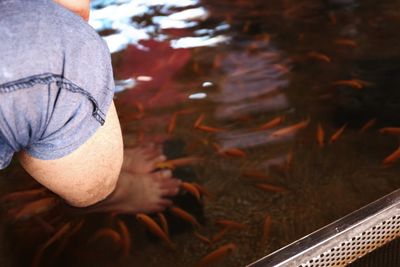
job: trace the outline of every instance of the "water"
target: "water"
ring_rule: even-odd
[[[400,1],[306,0],[298,1],[167,1],[100,1],[92,1],[91,23],[106,40],[111,50],[118,93],[115,98],[127,146],[141,140],[183,140],[186,155],[203,157],[203,162],[190,168],[197,182],[207,187],[212,196],[204,204],[205,226],[199,232],[211,238],[220,228],[213,223],[219,219],[230,219],[247,225],[246,229],[233,231],[211,246],[196,239],[191,230],[171,236],[178,247],[177,252],[168,251],[160,242],[152,242],[131,215],[123,218],[131,229],[133,246],[128,257],[124,258],[115,245],[108,243],[100,250],[93,250],[85,243],[97,229],[107,226],[116,228],[116,222],[107,215],[86,218],[87,224],[69,241],[77,247],[66,244],[58,261],[54,256],[57,246],[48,251],[43,261],[49,265],[64,259],[76,254],[85,259],[79,265],[76,261],[72,266],[192,266],[203,256],[222,245],[231,242],[237,244],[238,250],[215,266],[243,266],[292,242],[400,187],[398,163],[383,168],[382,161],[399,146],[398,137],[378,133],[381,127],[400,126],[399,51],[397,32],[400,22]],[[28,222],[8,226],[12,233],[8,246],[24,249],[30,256],[38,245],[48,239],[42,230],[27,236],[25,230],[36,223]],[[29,179],[16,165],[4,172],[3,193],[29,187]],[[255,186],[258,182],[242,174],[257,171],[270,175],[266,183],[284,188],[286,192],[265,192]],[[297,132],[281,137],[270,136],[276,130],[308,119],[310,124]],[[337,141],[320,147],[316,138],[318,124],[324,129],[326,142],[340,128],[345,125],[345,129]],[[206,132],[193,127],[200,114],[205,114],[203,125],[224,129],[220,132]],[[260,126],[279,116],[285,117],[283,123],[272,129],[260,130]],[[267,213],[272,220],[268,239],[262,244],[263,224]],[[246,156],[226,156],[216,152],[215,143],[221,150],[240,149]],[[166,131],[174,112],[181,112],[171,133]],[[368,130],[360,131],[364,124],[373,119],[377,122]],[[31,246],[28,250],[23,244],[28,236]],[[16,178],[25,179],[23,185],[15,183]],[[61,220],[55,220],[54,226],[61,226]],[[287,163],[288,156],[292,155],[291,164]],[[353,84],[342,83],[353,79]]]

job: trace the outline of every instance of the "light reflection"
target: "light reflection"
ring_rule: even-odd
[[[213,86],[213,83],[211,82],[207,82],[209,81],[205,82],[202,84],[202,87],[209,87]]]
[[[207,94],[205,93],[197,93],[193,94],[189,95],[189,97],[187,98],[192,99],[203,99],[207,97]]]
[[[196,0],[148,0],[121,1],[100,0],[92,2],[92,8],[89,23],[96,31],[113,30],[114,33],[103,37],[107,44],[111,53],[113,53],[124,50],[128,45],[132,44],[141,49],[146,49],[146,47],[140,44],[140,40],[147,40],[152,39],[164,41],[163,40],[173,39],[170,44],[174,48],[186,48],[202,46],[213,46],[228,40],[227,36],[215,36],[215,30],[203,29],[197,29],[199,33],[194,32],[195,35],[202,35],[201,37],[185,36],[175,39],[173,35],[169,37],[162,30],[175,29],[186,29],[199,26],[199,23],[207,19],[209,15],[208,11],[202,7],[198,7],[200,1]],[[216,26],[217,31],[225,30],[229,28],[229,24],[223,23]],[[150,15],[152,19],[150,25],[146,17]],[[173,10],[180,8],[178,12]],[[180,9],[188,8],[184,10]]]
[[[151,81],[154,79],[152,77],[148,76],[138,76],[136,79],[139,81],[145,81],[146,82]]]
[[[212,38],[206,37],[186,37],[171,41],[171,46],[174,48],[191,48],[205,46],[215,46],[219,44],[224,43],[230,40],[230,38],[226,36],[217,36]]]
[[[115,91],[116,93],[129,89],[133,88],[136,84],[136,83],[135,79],[131,78],[123,80],[116,80],[115,83]]]

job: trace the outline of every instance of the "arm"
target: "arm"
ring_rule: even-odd
[[[24,151],[20,153],[19,158],[22,165],[30,175],[43,185],[66,200],[71,205],[77,207],[85,207],[96,203],[106,198],[115,189],[123,159],[123,144],[121,131],[114,103],[109,108],[106,121],[86,143],[70,154],[60,159],[52,160],[42,160],[34,158]]]

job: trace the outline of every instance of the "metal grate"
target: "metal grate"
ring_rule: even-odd
[[[400,236],[400,215],[398,216],[394,216],[388,220],[381,223],[362,233],[357,236],[353,237],[348,241],[342,243],[317,257],[314,258],[305,263],[300,265],[302,267],[316,267],[339,266],[346,266],[359,258],[391,241]]]
[[[345,267],[363,257],[369,253],[400,237],[400,189],[333,223],[257,261],[247,267]]]

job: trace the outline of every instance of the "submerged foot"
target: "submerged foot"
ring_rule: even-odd
[[[157,164],[166,160],[166,156],[162,154],[162,150],[161,147],[153,143],[148,143],[132,148],[128,148],[124,150],[124,159],[122,167],[122,171],[125,171],[139,174],[143,174],[151,172],[155,169]]]
[[[161,211],[172,205],[172,201],[165,197],[170,197],[175,195],[178,193],[181,182],[180,180],[172,178],[172,173],[168,170],[164,170],[151,173],[143,174],[134,174],[126,172],[121,172],[115,192],[116,195],[121,198],[120,205],[117,210],[122,213],[135,213],[139,212],[148,213]]]

